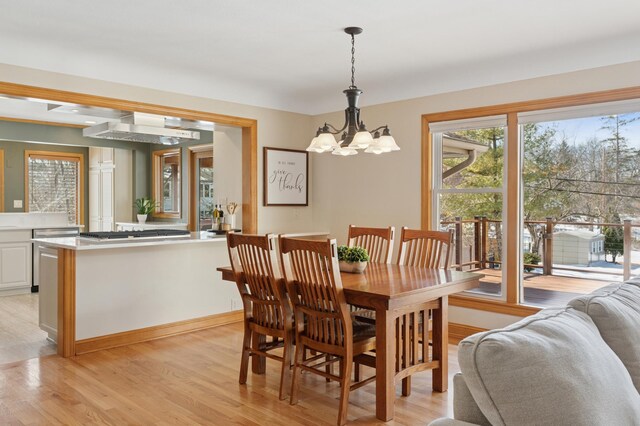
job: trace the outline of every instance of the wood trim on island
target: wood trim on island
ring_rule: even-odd
[[[58,249],[58,316],[57,339],[57,347],[58,355],[65,357],[73,356],[76,354],[75,343],[76,317],[76,251],[65,249]]]
[[[138,343],[196,331],[204,329],[242,321],[243,319],[243,310],[239,310],[229,312],[211,315],[204,317],[186,320],[128,331],[92,338],[80,340],[75,342],[75,355],[76,355]]]

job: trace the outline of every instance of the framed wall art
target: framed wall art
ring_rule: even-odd
[[[264,200],[263,204],[267,206],[308,206],[308,152],[304,151],[287,149],[264,147],[263,155],[264,159]]]

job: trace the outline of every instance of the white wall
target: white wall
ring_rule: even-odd
[[[311,207],[292,208],[288,207],[263,207],[262,200],[263,194],[262,187],[263,146],[297,149],[305,149],[311,136],[311,116],[287,112],[185,95],[91,79],[15,66],[0,63],[0,81],[9,82],[135,101],[256,119],[258,123],[258,229],[260,233],[269,232],[295,232],[313,230]]]

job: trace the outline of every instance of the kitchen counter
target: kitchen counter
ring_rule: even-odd
[[[32,241],[41,245],[55,248],[68,249],[76,251],[91,250],[98,250],[152,246],[171,245],[201,243],[226,242],[226,235],[217,235],[203,231],[201,232],[192,232],[189,237],[146,239],[138,239],[134,238],[128,239],[119,239],[100,241],[95,241],[88,239],[76,237],[58,238],[51,238],[33,239]]]
[[[234,287],[217,285],[222,281],[215,268],[230,264],[225,235],[213,235],[205,231],[191,234],[184,238],[136,239],[97,241],[79,238],[45,238],[32,240],[38,249],[40,288],[40,326],[58,345],[58,353],[66,357],[97,350],[202,328],[241,319],[241,301],[238,291]]]

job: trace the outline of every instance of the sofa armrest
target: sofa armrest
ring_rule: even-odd
[[[462,373],[457,373],[453,378],[453,386],[454,390],[453,401],[454,419],[484,426],[489,426],[491,425],[478,406],[471,394],[467,386]]]
[[[430,425],[427,426],[480,426],[473,423],[469,423],[464,421],[452,419],[450,418],[439,418],[428,424]]]

